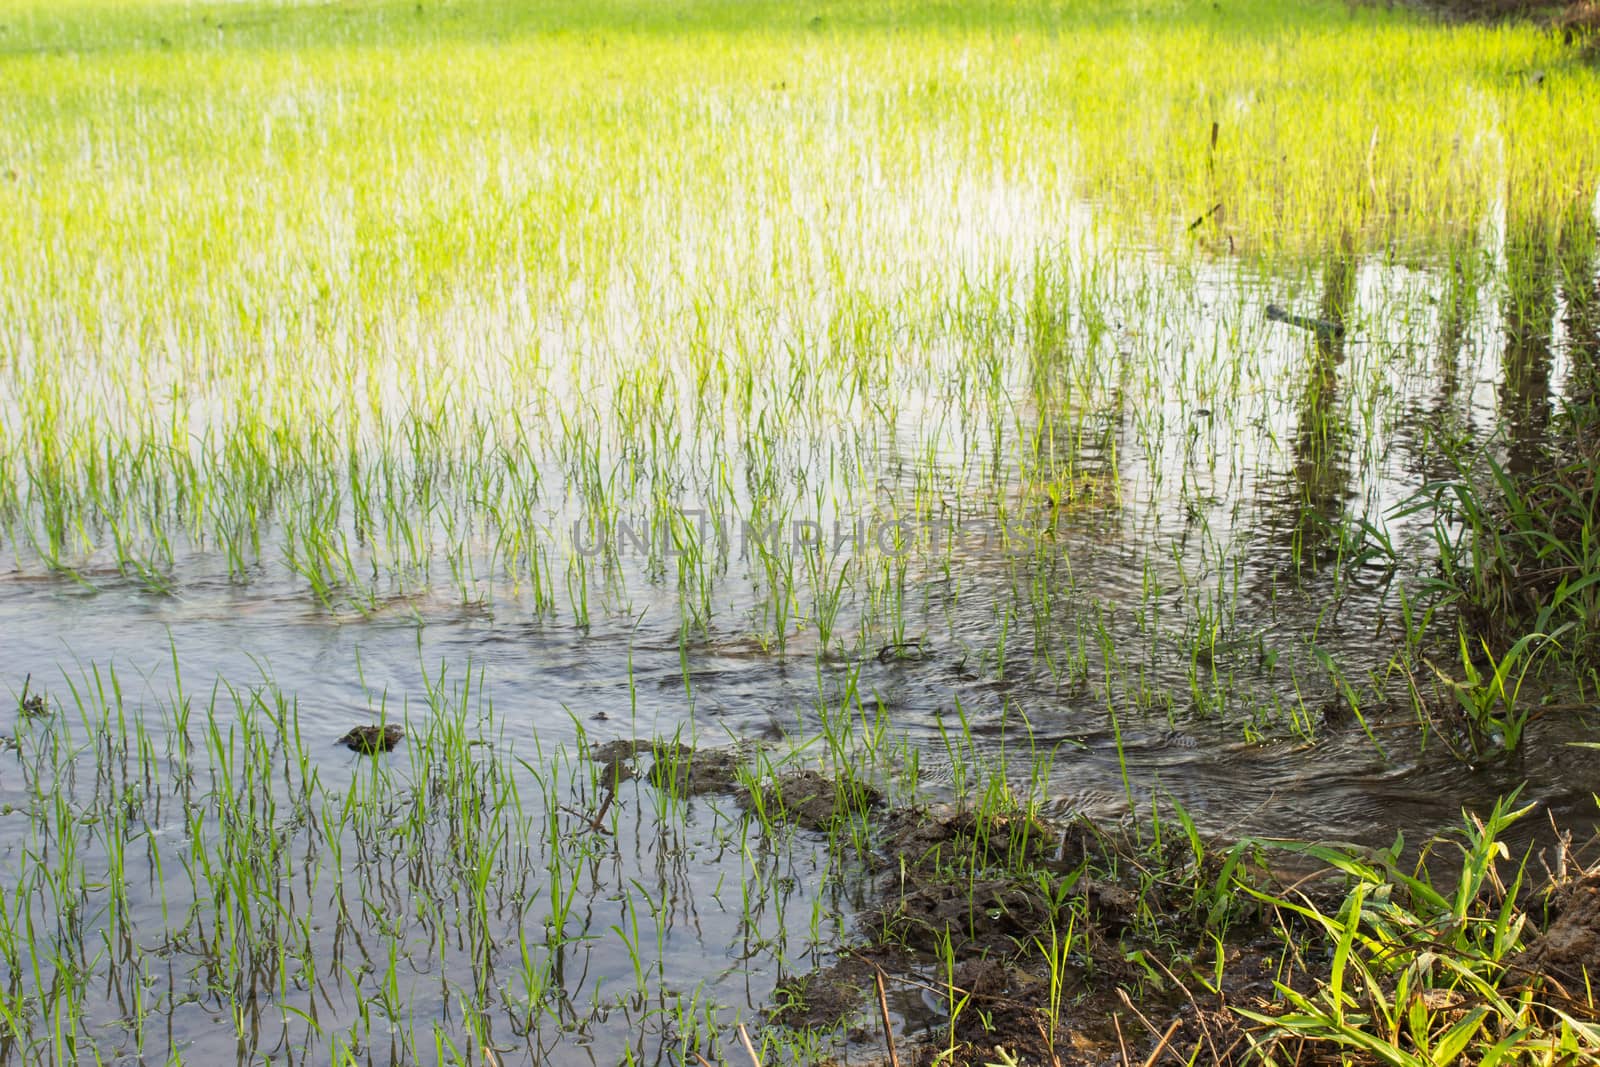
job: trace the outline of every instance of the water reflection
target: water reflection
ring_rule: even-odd
[[[1484,282],[1479,266],[1481,258],[1475,248],[1453,248],[1441,273],[1443,281],[1439,301],[1436,349],[1437,355],[1437,378],[1429,405],[1419,413],[1422,421],[1412,429],[1419,433],[1439,433],[1449,442],[1471,433],[1472,421],[1470,382],[1464,383],[1464,377],[1471,372],[1467,365],[1473,353],[1473,327],[1481,311],[1480,293]],[[1428,479],[1447,479],[1454,471],[1443,449],[1427,447],[1419,440],[1415,451],[1419,459],[1418,470]]]
[[[1508,218],[1506,248],[1506,294],[1502,308],[1505,337],[1503,371],[1498,397],[1499,419],[1507,434],[1507,465],[1512,474],[1526,474],[1535,468],[1548,432],[1552,410],[1551,381],[1551,350],[1555,309],[1555,281],[1552,251],[1555,235],[1552,225],[1544,216],[1515,217]]]
[[[1290,530],[1292,558],[1298,563],[1318,568],[1336,559],[1342,543],[1341,530],[1347,501],[1354,495],[1351,486],[1351,425],[1340,396],[1339,371],[1345,360],[1346,331],[1355,293],[1355,266],[1347,238],[1325,266],[1318,316],[1320,324],[1310,331],[1312,339],[1298,393],[1296,429],[1293,440],[1293,472],[1298,506]]]
[[[1560,247],[1561,294],[1567,353],[1570,364],[1570,383],[1567,390],[1569,401],[1576,403],[1593,403],[1600,392],[1600,231],[1593,212],[1579,208],[1569,212],[1563,226]]]

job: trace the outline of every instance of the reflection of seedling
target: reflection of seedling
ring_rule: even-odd
[[[49,708],[44,693],[30,693],[31,674],[25,678],[23,689],[18,702],[19,710],[23,715],[33,717],[47,715]]]

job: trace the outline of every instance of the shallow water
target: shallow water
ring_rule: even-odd
[[[985,357],[931,345],[909,352],[902,397],[877,426],[807,422],[781,468],[799,477],[836,443],[861,470],[843,477],[831,465],[772,504],[754,482],[734,490],[732,515],[846,526],[914,516],[913,531],[940,539],[901,553],[873,535],[788,555],[823,575],[779,592],[737,524],[700,585],[619,535],[609,575],[598,557],[575,579],[589,590],[590,621],[533,604],[481,541],[466,540],[470,577],[446,584],[447,566],[383,595],[319,603],[269,548],[246,584],[215,551],[180,551],[157,589],[88,558],[71,577],[48,573],[23,550],[0,580],[1,689],[47,693],[56,714],[19,723],[0,781],[11,927],[31,916],[41,957],[7,964],[14,991],[60,987],[63,944],[107,946],[88,971],[112,994],[78,1025],[107,1056],[321,1057],[330,1047],[373,1062],[426,1054],[446,1034],[463,1055],[607,1063],[729,1041],[731,1020],[756,1018],[780,974],[816,960],[845,934],[864,888],[817,833],[766,834],[725,795],[674,800],[638,778],[618,791],[614,836],[587,823],[601,800],[581,743],[676,737],[703,748],[758,741],[775,761],[820,762],[842,711],[885,740],[852,749],[880,782],[934,800],[967,798],[999,778],[1049,812],[1116,820],[1175,799],[1210,833],[1388,844],[1399,832],[1415,843],[1516,787],[1579,836],[1594,829],[1600,765],[1569,741],[1592,736],[1594,708],[1541,716],[1516,758],[1467,768],[1435,737],[1422,745],[1393,673],[1401,588],[1429,572],[1433,542],[1427,516],[1399,513],[1428,480],[1448,474],[1433,435],[1464,432],[1505,456],[1538,437],[1575,360],[1593,359],[1552,296],[1552,329],[1531,357],[1501,306],[1445,322],[1440,271],[1336,260],[1313,282],[1191,263],[1186,279],[1158,261],[1128,266],[1135,292],[1171,291],[1158,323],[1077,317],[1058,353],[1004,345]],[[264,825],[286,843],[261,888],[224,893],[196,865],[205,848],[236,847],[231,792],[271,800]],[[812,599],[852,567],[829,642],[812,627],[776,627],[772,605]],[[549,505],[548,546],[570,601],[583,501],[574,493]],[[375,761],[332,744],[349,726],[382,717],[406,723],[414,740]],[[1348,327],[1338,341],[1266,322],[1261,307],[1284,294]],[[170,723],[181,692],[219,733],[184,759]],[[466,834],[450,807],[509,781],[517,797]],[[1013,402],[1006,417],[961,399],[984,358]],[[687,511],[710,486],[695,457],[715,447],[691,439],[673,469],[691,472],[670,499]],[[464,832],[492,865],[492,896],[466,902]],[[70,832],[87,875],[75,887],[49,881]],[[232,779],[233,733],[271,774],[252,784]],[[365,795],[367,819],[318,830],[318,813]],[[464,990],[487,996],[491,1034],[473,1033],[459,1007]],[[109,826],[127,832],[126,900],[106,891],[117,850]],[[273,956],[286,927],[249,911],[276,899],[302,953]],[[562,937],[549,926],[561,878],[580,903]],[[641,532],[653,514],[647,486],[624,496],[624,520]],[[72,926],[39,938],[54,901],[80,899]],[[448,727],[483,744],[425,747],[415,739]],[[540,1006],[531,1037],[518,1033],[517,997]],[[470,789],[427,760],[465,757]],[[415,815],[413,835],[385,844],[384,824]],[[148,1017],[139,1049],[124,1019]],[[1394,556],[1372,552],[1375,530],[1390,538]],[[1335,698],[1341,689],[1359,694],[1360,716]],[[698,1011],[707,1033],[680,1032]]]

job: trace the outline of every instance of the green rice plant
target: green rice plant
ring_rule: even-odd
[[[1056,918],[1052,916],[1049,926],[1049,944],[1036,938],[1035,945],[1047,963],[1049,977],[1046,1012],[1047,1026],[1047,1042],[1051,1048],[1055,1047],[1071,960],[1075,927],[1079,917],[1076,909],[1066,907],[1067,921],[1065,930],[1059,930]]]
[[[1205,100],[1145,76],[1116,81],[1123,107],[1056,91],[1074,59],[1054,44],[1063,23],[1082,30],[1083,59],[1127,42],[1126,11],[1021,4],[985,8],[1018,36],[1002,54],[976,21],[918,39],[884,41],[867,18],[809,57],[817,80],[789,97],[801,122],[777,123],[764,98],[729,96],[735,140],[646,77],[618,100],[601,137],[552,165],[589,117],[583,92],[541,73],[594,62],[558,39],[518,40],[550,63],[511,65],[483,53],[456,67],[455,99],[477,121],[449,147],[404,152],[438,105],[400,101],[356,64],[301,67],[289,93],[264,105],[226,96],[205,153],[186,134],[185,94],[130,100],[111,75],[142,69],[144,55],[103,54],[74,84],[88,103],[145,123],[157,172],[198,206],[180,213],[142,187],[93,190],[100,214],[77,222],[35,199],[33,182],[7,192],[43,213],[17,213],[18,248],[47,247],[53,231],[81,258],[97,219],[134,219],[130,257],[107,266],[114,302],[138,290],[158,367],[179,383],[169,395],[70,345],[18,382],[39,446],[6,457],[8,471],[35,466],[40,552],[66,571],[104,519],[126,559],[145,535],[162,561],[172,543],[161,516],[127,524],[131,498],[220,545],[236,579],[265,574],[261,554],[284,556],[317,598],[369,608],[386,584],[415,587],[444,563],[463,601],[485,599],[475,523],[488,525],[491,563],[526,560],[536,612],[546,611],[563,576],[580,626],[595,613],[578,570],[620,580],[611,537],[630,502],[651,509],[693,487],[714,516],[739,512],[826,453],[830,478],[810,481],[812,499],[862,498],[888,417],[933,379],[940,342],[966,345],[951,369],[961,410],[934,405],[912,450],[938,476],[941,425],[960,423],[956,449],[998,473],[1028,418],[1012,400],[1011,341],[1033,333],[1038,382],[1071,379],[1134,414],[1148,445],[1162,433],[1160,411],[1128,404],[1129,385],[1159,389],[1158,371],[1103,355],[1115,316],[1170,318],[1134,271],[1070,238],[1074,198],[1092,190],[1120,238],[1165,230],[1203,172],[1205,198],[1222,197],[1241,242],[1387,247],[1390,228],[1457,234],[1494,204],[1482,167],[1538,158],[1565,175],[1583,158],[1583,71],[1563,68],[1538,90],[1500,75],[1538,50],[1536,37],[1446,38],[1401,17],[1354,27],[1319,6],[1288,20],[1268,7],[1239,16],[1237,38],[1189,15],[1142,22],[1139,54],[1182,55],[1208,73]],[[115,26],[160,25],[184,55],[162,84],[192,86],[227,73],[260,33],[283,47],[347,48],[377,66],[397,48],[442,48],[425,19],[324,24],[274,10],[260,21],[279,30],[232,30],[200,43],[167,25],[161,4],[120,10]],[[1027,199],[1049,216],[1048,240],[983,237],[970,257],[914,191],[903,215],[863,194],[862,178],[889,169],[923,191],[950,187],[922,148],[962,130],[973,134],[948,165],[976,194]],[[77,273],[38,256],[34,276],[10,290],[30,342],[55,330],[61,308],[93,325],[111,321]],[[1332,107],[1272,58],[1288,38],[1303,72],[1327,78],[1343,34],[1355,31],[1378,71],[1396,54],[1431,58],[1398,85],[1381,78]],[[763,221],[724,249],[691,224],[662,249],[621,218],[692,219],[721,194],[700,162],[726,157],[734,214]],[[597,527],[606,556],[592,569],[529,515],[541,502],[560,510],[538,464],[553,457]],[[264,138],[270,164],[249,172],[283,200],[310,206],[301,225],[282,228],[211,176],[255,159]],[[130,411],[154,407],[149,419],[96,418],[50,376],[83,368],[104,375]],[[638,158],[637,139],[663,122],[683,131],[680,153],[650,166],[679,189],[673,207],[652,192],[663,184],[612,162]],[[784,57],[790,34],[780,12],[732,49],[734,84]],[[487,90],[507,84],[553,104],[546,152]],[[221,217],[283,252],[265,274],[208,244]],[[858,228],[810,253],[814,201],[837,191]],[[678,41],[624,34],[634,71],[676,69]],[[25,93],[15,107],[38,120],[47,145],[70,146],[73,115]],[[375,126],[371,139],[313,118],[346,88]],[[109,32],[86,6],[47,24],[76,47]],[[793,137],[798,174],[777,174],[767,154],[728,151],[766,137]],[[1262,85],[1291,97],[1303,121],[1279,128],[1257,104]],[[1383,130],[1423,131],[1440,165],[1422,169]],[[528,157],[522,174],[474,172],[469,161],[505,149]],[[483,342],[468,353],[449,317],[460,306],[481,314]],[[524,26],[526,17],[468,4],[462,26]],[[684,577],[690,620],[711,617],[711,583]],[[1380,128],[1357,161],[1329,130],[1368,125]],[[1513,191],[1539,205],[1564,184],[1540,171]],[[816,117],[836,102],[855,109],[851,134],[841,138]],[[946,49],[962,40],[975,66],[939,82]],[[871,53],[874,78],[843,90],[829,80]],[[420,339],[394,367],[375,357],[399,333]],[[1072,181],[1061,175],[1052,131],[1071,129]],[[31,165],[54,181],[73,175],[47,147]],[[210,409],[223,413],[189,449],[184,425]],[[1496,132],[1516,118],[1516,152],[1493,159]],[[618,3],[597,17],[652,24],[651,13]],[[821,425],[832,411],[873,417],[880,427]],[[1366,175],[1366,184],[1328,186],[1318,166]],[[583,191],[615,176],[615,199],[602,209]],[[1462,208],[1447,226],[1428,221],[1420,203]],[[935,121],[905,85],[943,93]],[[727,475],[733,455],[752,460],[748,491]],[[1193,286],[1194,254],[1178,249],[1174,276]],[[792,615],[786,582],[769,581],[773,609]],[[719,41],[718,17],[696,11],[693,30]],[[891,336],[914,354],[899,367],[882,357]],[[639,321],[624,346],[608,323],[630,313]],[[1026,427],[1030,441],[1066,441],[1053,425]],[[398,276],[420,295],[410,306],[385,286]],[[304,152],[310,126],[328,134],[317,155]],[[453,177],[467,194],[450,202],[435,193]],[[844,594],[824,582],[819,618]],[[1095,434],[1078,414],[1077,446]],[[1462,68],[1479,94],[1458,95]],[[930,516],[926,491],[907,513]],[[1015,128],[991,130],[999,106]],[[376,142],[403,150],[371,160]]]
[[[947,1044],[941,1059],[953,1062],[957,1054],[959,1043],[957,1034],[960,1018],[972,1002],[972,991],[960,987],[956,981],[957,961],[953,938],[948,931],[940,936],[938,956],[945,987],[948,1017],[946,1026]]]

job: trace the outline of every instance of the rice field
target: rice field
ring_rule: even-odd
[[[1039,909],[1011,949],[1046,969],[1038,1063],[1287,1058],[1282,1040],[1351,1039],[1337,991],[1325,1027],[1263,1024],[1224,1057],[1211,1029],[1106,1035],[1108,990],[1172,996],[1212,938],[1221,997],[1226,930],[1260,922],[1287,953],[1310,929],[1350,954],[1366,893],[1410,892],[1411,933],[1454,922],[1486,992],[1535,931],[1467,937],[1498,905],[1494,857],[1570,835],[1560,871],[1596,830],[1588,548],[1512,641],[1488,640],[1499,511],[1483,501],[1574,439],[1564,420],[1600,383],[1600,68],[1536,23],[1446,24],[1414,11],[1344,3],[1015,0],[976,2],[7,0],[0,19],[0,683],[15,699],[0,742],[0,1062],[59,1062],[872,1063],[922,1043],[944,1062],[979,1062],[958,974],[1000,942],[906,926],[915,886],[966,877],[971,915],[995,869],[1029,879]],[[1485,1016],[1450,1015],[1437,996],[1388,1047],[1415,1056],[1506,1041],[1508,1063],[1600,1049],[1592,1012],[1507,1000]],[[1289,842],[1353,880],[1356,905],[1289,901],[1251,855]],[[863,958],[881,951],[842,1021],[783,1022],[798,976]],[[1457,826],[1467,864],[1434,904],[1415,869],[1418,843]],[[911,853],[907,810],[949,831],[937,871]],[[1265,997],[1322,1020],[1284,962]],[[1107,885],[1133,885],[1119,936],[1104,937]],[[401,727],[398,745],[335,741],[364,725]],[[1084,819],[1103,830],[1077,867],[1065,862]],[[1361,982],[1395,992],[1379,952]],[[1396,842],[1386,867],[1349,858]]]

